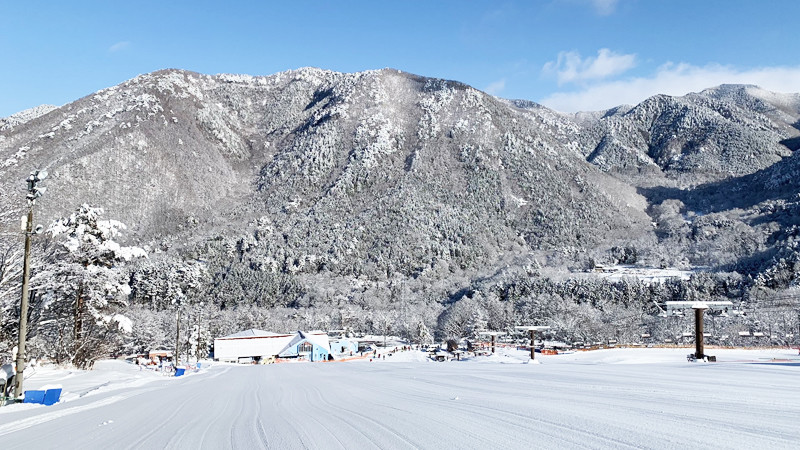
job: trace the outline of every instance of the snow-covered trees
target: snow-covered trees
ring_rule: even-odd
[[[15,344],[13,340],[16,333],[18,322],[18,314],[16,310],[19,304],[19,290],[21,283],[22,261],[22,248],[9,244],[0,243],[0,361],[4,360],[2,355],[10,355],[10,351]]]
[[[187,260],[176,256],[160,254],[148,259],[142,260],[132,268],[131,283],[131,299],[133,303],[158,311],[169,308],[173,308],[177,304],[196,303],[201,292],[209,289],[210,280],[206,264],[195,260]]]
[[[415,333],[414,340],[420,345],[427,345],[433,343],[433,336],[426,325],[422,319],[417,324],[415,329]]]
[[[51,247],[45,263],[32,279],[32,286],[39,294],[38,313],[34,345],[42,353],[60,362],[67,362],[79,367],[90,367],[96,358],[107,355],[117,349],[119,334],[131,331],[132,321],[119,312],[127,303],[127,297],[130,292],[127,274],[122,267],[127,260],[147,256],[143,249],[136,247],[123,247],[113,240],[126,227],[122,223],[112,220],[100,220],[103,209],[93,208],[84,204],[68,218],[58,220],[52,224],[48,230],[55,242]]]

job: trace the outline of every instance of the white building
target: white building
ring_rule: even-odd
[[[219,361],[226,362],[258,362],[278,355],[292,340],[296,334],[279,334],[255,329],[251,329],[214,340],[214,358]]]

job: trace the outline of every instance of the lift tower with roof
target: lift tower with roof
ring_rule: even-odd
[[[723,310],[733,305],[731,301],[669,301],[666,302],[667,310],[667,315],[677,315],[685,310],[690,309],[694,310],[695,322],[695,348],[694,358],[702,360],[705,356],[704,351],[703,317],[706,310]]]
[[[550,329],[550,326],[515,326],[515,329],[521,331],[528,331],[530,336],[530,359],[535,361],[535,335],[537,331],[542,331]]]
[[[482,331],[478,333],[478,334],[482,336],[490,336],[491,338],[491,350],[493,354],[495,353],[496,343],[496,337],[500,335],[504,335],[505,333],[504,332],[496,331]]]

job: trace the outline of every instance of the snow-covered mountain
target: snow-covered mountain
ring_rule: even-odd
[[[30,121],[48,113],[53,110],[59,107],[52,105],[41,105],[36,107],[25,110],[4,118],[0,118],[0,131],[12,131],[15,127]]]
[[[604,170],[649,174],[665,172],[670,175],[689,173],[692,182],[710,181],[748,174],[767,167],[791,155],[798,147],[798,122],[800,118],[800,95],[771,93],[753,86],[723,85],[683,97],[655,96],[630,109],[610,110],[598,120],[590,121],[590,128],[583,141],[588,160]]]
[[[389,69],[349,74],[306,68],[268,76],[206,75],[178,70],[151,72],[58,108],[44,107],[0,120],[0,223],[4,229],[16,229],[25,207],[25,177],[33,169],[48,169],[47,192],[37,203],[37,219],[44,223],[67,216],[84,202],[105,209],[107,217],[127,223],[128,244],[148,247],[153,253],[209,262],[217,301],[271,305],[308,305],[318,301],[340,304],[360,301],[353,292],[387,301],[407,295],[424,304],[455,301],[479,285],[497,282],[508,288],[508,277],[530,278],[544,270],[581,270],[599,263],[623,262],[654,266],[711,267],[712,271],[740,271],[776,288],[797,282],[800,263],[796,248],[800,161],[795,153],[800,139],[800,95],[771,93],[753,86],[725,85],[682,97],[655,96],[639,104],[595,113],[561,114],[531,102],[499,99],[458,82],[424,77]]]
[[[47,219],[63,216],[85,201],[99,204],[112,216],[126,223],[138,239],[170,241],[189,229],[187,236],[203,236],[216,227],[236,226],[257,221],[289,234],[283,244],[297,245],[331,265],[342,259],[340,245],[356,245],[361,260],[373,258],[379,264],[391,264],[408,273],[423,269],[435,259],[464,253],[464,264],[519,241],[523,245],[544,246],[593,245],[647,223],[642,201],[633,190],[586,163],[579,147],[580,126],[545,108],[519,108],[459,83],[419,77],[389,70],[344,75],[310,68],[267,77],[211,76],[171,70],[145,75],[89,96],[14,127],[3,134],[0,176],[6,220],[15,221],[22,209],[21,182],[31,168],[47,168],[51,174],[48,197],[41,199],[40,214]],[[376,254],[389,248],[397,253],[391,262]],[[409,241],[415,249],[400,250]]]

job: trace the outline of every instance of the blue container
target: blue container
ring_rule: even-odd
[[[56,389],[46,389],[42,404],[47,405],[52,405],[56,403],[60,400],[60,396],[62,392],[61,387]]]
[[[174,377],[175,376],[180,376],[184,375],[185,371],[185,368],[176,368]]]
[[[32,390],[24,392],[24,399],[23,403],[33,403],[42,404],[44,400],[46,391],[42,390]]]
[[[196,365],[196,368],[199,369],[201,368],[201,364],[199,361]]]

